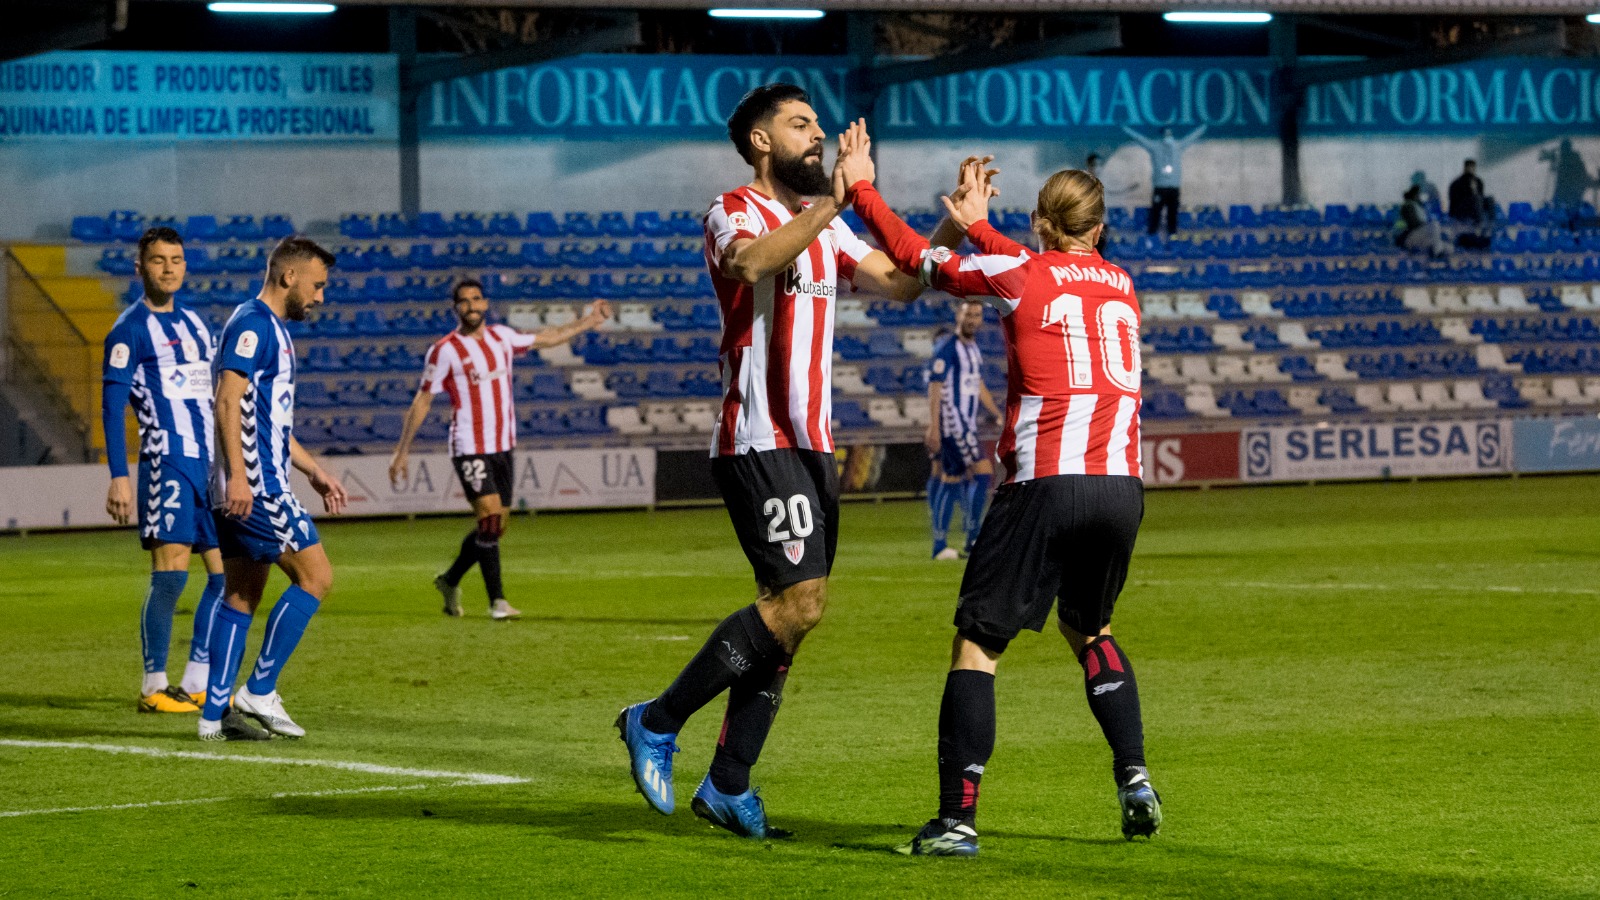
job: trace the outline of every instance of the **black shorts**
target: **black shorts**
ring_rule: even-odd
[[[1057,475],[1001,486],[983,523],[964,574],[955,621],[958,631],[980,645],[999,652],[1024,628],[1039,632],[1047,620],[1053,601],[1059,597],[1058,618],[1078,633],[1093,636],[1108,624],[1123,585],[1144,509],[1142,480],[1129,476]]]
[[[839,486],[837,467],[833,454],[810,450],[780,449],[713,458],[712,471],[740,544],[751,564],[758,584],[774,592],[800,582],[829,576],[838,540]]]
[[[457,456],[452,458],[452,463],[467,498],[471,502],[475,502],[479,497],[498,494],[504,507],[509,508],[512,501],[514,481],[514,459],[510,451],[500,453]]]

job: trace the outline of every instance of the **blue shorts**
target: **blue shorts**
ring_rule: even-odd
[[[982,446],[976,429],[965,431],[959,435],[944,435],[941,440],[940,451],[937,458],[943,473],[947,476],[955,478],[964,477],[969,469],[983,458]]]
[[[147,550],[161,543],[185,544],[198,552],[218,547],[218,538],[209,500],[208,478],[203,474],[192,471],[192,466],[171,458],[141,458],[138,467],[137,494],[135,498],[141,544]]]
[[[320,543],[320,537],[310,516],[291,493],[269,497],[255,496],[250,515],[243,519],[233,518],[221,510],[214,511],[222,554],[225,559],[248,558],[256,562],[273,563],[285,552],[303,550]]]

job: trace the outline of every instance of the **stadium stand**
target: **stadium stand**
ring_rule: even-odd
[[[1514,409],[1574,410],[1600,408],[1600,229],[1560,229],[1554,211],[1518,205],[1496,227],[1491,251],[1426,262],[1394,248],[1388,226],[1396,212],[1372,207],[1195,209],[1184,213],[1183,234],[1167,242],[1142,236],[1144,209],[1108,211],[1114,238],[1106,256],[1131,272],[1142,302],[1146,419],[1194,424],[1482,414]],[[719,319],[695,216],[687,211],[567,212],[346,215],[339,224],[338,265],[321,314],[293,327],[303,370],[298,401],[305,413],[302,440],[326,452],[388,452],[430,343],[455,325],[444,299],[458,276],[479,276],[499,318],[533,330],[572,321],[587,301],[601,297],[619,303],[617,320],[566,347],[549,348],[518,362],[518,395],[524,444],[543,447],[634,439],[673,447],[704,444],[715,420]],[[927,416],[921,365],[954,317],[946,298],[925,296],[909,306],[846,295],[836,305],[835,421],[843,441],[920,429]],[[287,216],[194,216],[176,225],[187,233],[190,277],[186,300],[219,328],[232,307],[255,293],[269,242],[294,228]],[[98,266],[126,304],[139,295],[129,243],[152,221],[127,210],[72,221],[72,237],[100,249]],[[992,310],[981,338],[990,390],[1004,392],[1003,345]],[[1027,213],[998,211],[995,221],[1020,241],[1027,238]],[[443,439],[444,424],[435,416],[423,430],[422,441]],[[911,221],[927,226],[935,217],[917,211]]]

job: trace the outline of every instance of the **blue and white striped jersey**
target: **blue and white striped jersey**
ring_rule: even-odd
[[[976,432],[978,428],[979,397],[982,385],[981,353],[975,341],[963,341],[952,334],[938,343],[928,365],[928,381],[944,383],[941,395],[940,434],[954,437]]]
[[[205,485],[214,455],[212,372],[213,339],[202,317],[174,301],[174,310],[163,314],[152,311],[142,298],[119,315],[104,343],[103,381],[128,385],[140,432],[140,458],[174,461],[199,474],[198,484]],[[123,420],[119,409],[114,413],[118,424]]]
[[[294,417],[294,380],[296,361],[292,340],[282,320],[261,300],[253,299],[237,307],[225,327],[219,346],[216,375],[219,383],[223,372],[234,371],[246,377],[248,384],[241,402],[242,447],[247,477],[254,497],[272,497],[293,493],[290,484],[290,446]],[[225,458],[217,467],[216,500],[226,495]]]

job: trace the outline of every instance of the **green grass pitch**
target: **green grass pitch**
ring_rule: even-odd
[[[935,725],[961,565],[926,561],[925,508],[918,503],[848,504],[828,616],[799,655],[780,718],[756,776],[774,823],[797,831],[796,840],[762,845],[709,829],[686,809],[721,723],[720,700],[692,721],[679,740],[677,816],[657,816],[634,793],[611,721],[620,707],[660,691],[717,620],[753,596],[749,572],[720,509],[517,517],[505,543],[508,594],[526,616],[508,625],[487,620],[478,575],[468,576],[468,619],[443,618],[429,582],[457,545],[467,518],[323,524],[336,587],[280,685],[308,739],[249,746],[199,744],[191,717],[136,715],[137,617],[147,566],[127,531],[0,537],[0,895],[133,897],[666,896],[1154,897],[1175,896],[1594,897],[1600,885],[1600,477],[1154,492],[1115,627],[1140,677],[1151,766],[1168,821],[1150,843],[1121,840],[1106,748],[1082,697],[1081,676],[1056,634],[1022,635],[1003,660],[998,683],[999,741],[985,781],[978,860],[905,859],[889,853],[933,812]],[[266,763],[97,751],[86,744],[275,759]],[[480,783],[411,770],[519,776],[521,784]],[[180,672],[191,619],[183,616],[170,670]],[[200,581],[194,576],[180,608],[192,610]],[[310,760],[364,764],[356,769],[291,763]]]

